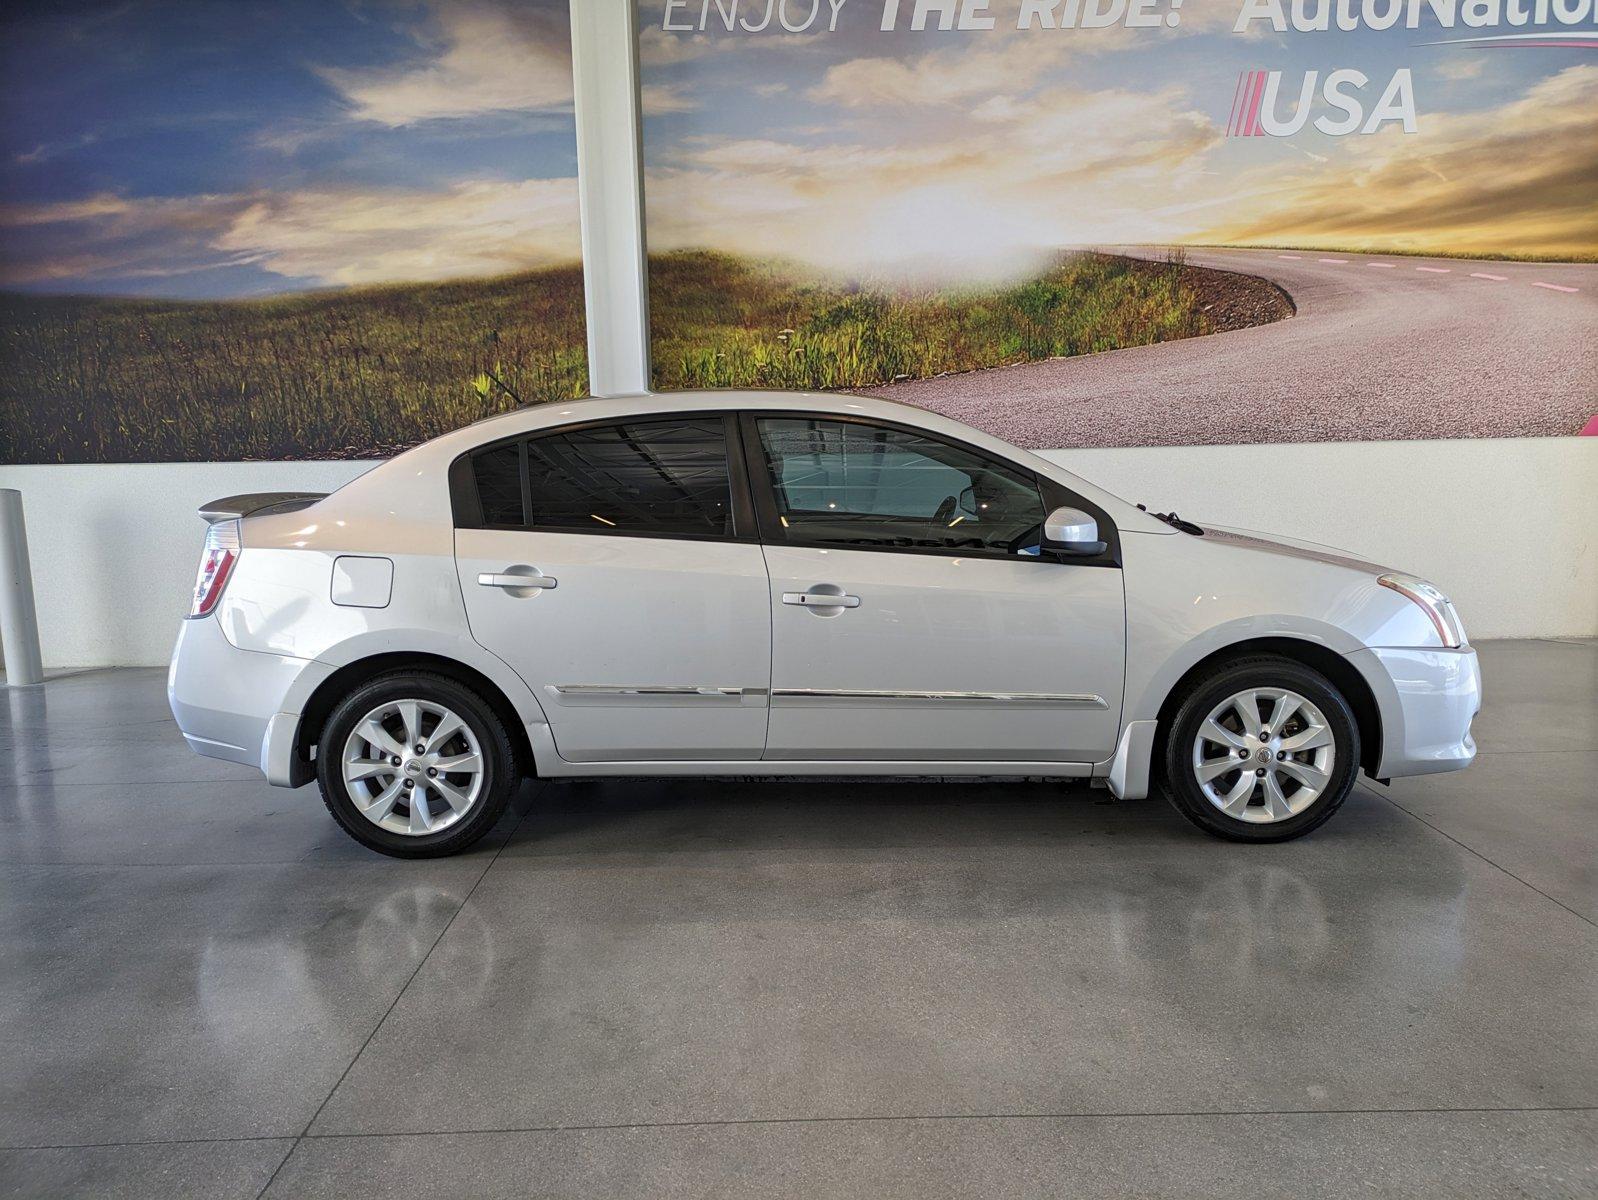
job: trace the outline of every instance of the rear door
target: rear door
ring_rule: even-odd
[[[770,593],[739,457],[727,453],[737,429],[734,418],[716,412],[599,422],[487,446],[457,463],[454,476],[457,567],[474,638],[511,665],[540,697],[560,756],[570,761],[759,759],[765,740],[770,657]]]
[[[745,443],[771,575],[773,654],[767,759],[1102,761],[1113,753],[1120,717],[1125,645],[1123,578],[1112,552],[1090,564],[1062,562],[1042,554],[1039,542],[1045,507],[1076,500],[1044,494],[1045,481],[1011,463],[907,427],[851,419],[755,413],[745,418]],[[1113,538],[1107,515],[1100,526]]]

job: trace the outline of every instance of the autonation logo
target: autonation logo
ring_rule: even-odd
[[[1398,69],[1378,92],[1365,72],[1347,68],[1322,73],[1313,69],[1304,73],[1296,91],[1284,102],[1281,96],[1283,70],[1251,70],[1239,74],[1227,130],[1228,137],[1293,136],[1310,124],[1324,135],[1370,134],[1389,122],[1397,122],[1407,134],[1417,131],[1413,84],[1410,68]],[[1318,94],[1326,110],[1310,121]]]

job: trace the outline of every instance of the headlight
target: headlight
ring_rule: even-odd
[[[1427,581],[1403,573],[1389,573],[1378,577],[1378,583],[1403,595],[1425,611],[1435,628],[1443,645],[1450,648],[1456,648],[1464,644],[1465,636],[1458,614],[1451,602],[1440,590]]]

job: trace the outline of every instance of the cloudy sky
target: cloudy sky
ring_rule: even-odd
[[[514,3],[392,3],[375,0],[273,0],[272,4],[190,0],[42,3],[12,0],[0,21],[0,288],[196,297],[254,295],[302,288],[499,273],[579,257],[568,18],[565,0],[518,0]]]
[[[663,33],[659,0],[641,3],[651,248],[697,245],[798,257],[826,266],[1006,274],[1050,246],[1179,240],[1552,253],[1598,250],[1598,50],[1578,48],[1480,48],[1427,44],[1472,30],[1333,33],[1231,33],[1239,0],[1184,0],[1178,28],[1014,31],[1015,0],[994,0],[995,31],[880,33],[877,0],[846,0],[837,33]],[[566,0],[97,0],[11,0],[0,19],[0,288],[195,297],[249,296],[314,287],[494,274],[578,257]],[[1294,88],[1305,70],[1360,67],[1380,85],[1400,66],[1413,69],[1420,132],[1330,138],[1310,130],[1289,139],[1224,137],[1240,71],[1282,68]]]
[[[646,119],[651,246],[706,244],[750,252],[778,252],[840,268],[867,265],[1001,273],[1045,247],[1177,240],[1560,254],[1598,247],[1598,49],[1426,44],[1495,30],[1440,30],[1429,14],[1418,30],[1233,33],[1239,0],[1185,0],[1177,28],[1015,30],[1018,0],[994,0],[995,30],[975,31],[879,31],[877,1],[847,0],[836,34],[724,33],[711,6],[712,33],[664,33],[658,3],[644,6],[645,82],[679,104]],[[1356,67],[1371,77],[1370,106],[1398,67],[1412,70],[1419,131],[1328,137],[1311,129],[1291,138],[1225,136],[1240,71],[1280,69],[1293,97],[1306,71]]]

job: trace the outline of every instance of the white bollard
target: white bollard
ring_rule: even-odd
[[[11,686],[37,685],[43,682],[43,670],[21,492],[15,489],[0,489],[0,649],[4,654],[7,683]]]

